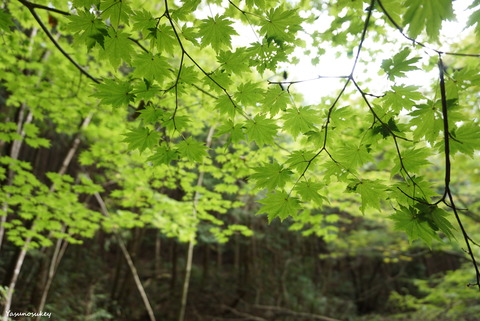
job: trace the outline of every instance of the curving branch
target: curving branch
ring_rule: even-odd
[[[468,234],[459,215],[458,210],[455,204],[452,192],[450,188],[451,173],[450,146],[449,123],[448,119],[447,100],[444,76],[444,64],[441,56],[439,53],[439,59],[438,63],[440,83],[440,88],[442,108],[444,140],[445,168],[445,176],[444,180],[445,188],[444,194],[441,200],[442,201],[453,210],[455,217],[463,235],[467,248],[467,253],[470,257],[476,273],[476,283],[470,285],[477,286],[480,292],[480,270],[478,265],[470,243],[476,244]],[[447,196],[450,204],[446,203]]]
[[[251,118],[240,109],[238,105],[233,99],[232,95],[228,92],[226,88],[216,81],[210,74],[206,72],[203,68],[188,52],[185,48],[176,28],[173,20],[170,15],[168,1],[164,0],[166,10],[165,11],[164,15],[168,20],[172,28],[178,43],[182,52],[182,58],[183,55],[187,56],[198,69],[210,80],[219,88],[221,89],[228,98],[234,107],[236,111],[246,119],[248,120]]]
[[[54,45],[78,70],[88,78],[98,84],[101,82],[89,73],[81,66],[62,48],[58,42],[53,36],[36,12],[34,8],[47,9],[54,9],[47,7],[43,6],[34,4],[28,1],[22,0],[17,0],[21,3],[28,9],[41,28]],[[58,10],[50,10],[56,12],[60,12],[66,15],[70,15],[71,14]]]
[[[39,4],[34,3],[24,0],[17,0],[20,2],[25,6],[30,9],[39,9],[57,13],[66,16],[71,15],[70,13],[65,11],[50,7]]]

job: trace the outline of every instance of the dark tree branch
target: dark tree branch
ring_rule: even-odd
[[[98,84],[101,82],[89,73],[81,66],[64,50],[53,36],[37,14],[35,10],[35,6],[31,3],[27,1],[23,0],[17,0],[21,3],[28,9],[41,28],[54,45],[77,69],[88,78]]]
[[[140,40],[135,39],[131,37],[128,37],[129,40],[133,42],[143,50],[144,52],[149,53],[149,50],[144,47],[139,41]]]
[[[350,76],[343,75],[339,76],[319,75],[313,78],[291,81],[273,81],[267,80],[268,84],[271,85],[287,85],[289,86],[295,84],[312,81],[323,79],[348,79]]]
[[[370,5],[368,9],[368,13],[365,21],[364,26],[362,33],[361,38],[352,68],[350,75],[350,77],[353,77],[354,72],[356,68],[363,46],[364,41],[365,41],[367,30],[369,26],[370,20],[375,4],[375,0],[371,0],[371,1]]]
[[[444,140],[445,168],[445,190],[442,201],[453,210],[455,217],[463,235],[467,248],[467,253],[470,257],[476,273],[476,283],[469,285],[477,286],[480,292],[480,271],[470,243],[476,244],[471,238],[464,227],[456,206],[455,205],[453,196],[450,187],[451,174],[450,147],[450,141],[449,128],[447,104],[447,100],[444,76],[444,64],[441,56],[439,53],[439,59],[438,63],[440,83],[440,88],[442,108]],[[450,204],[445,203],[447,196]]]
[[[17,0],[20,2],[29,9],[31,10],[38,9],[44,10],[57,13],[63,15],[68,16],[72,14],[70,13],[65,11],[50,7],[38,4],[33,3],[25,0]]]
[[[246,119],[249,120],[250,118],[244,113],[233,99],[232,95],[228,92],[226,88],[216,81],[210,74],[206,72],[203,68],[188,52],[185,48],[176,28],[173,20],[170,15],[168,2],[169,1],[165,0],[165,11],[164,16],[168,19],[171,26],[173,30],[178,43],[180,47],[182,52],[182,56],[184,55],[188,57],[197,68],[210,80],[219,88],[221,89],[228,98],[234,107],[236,111]]]

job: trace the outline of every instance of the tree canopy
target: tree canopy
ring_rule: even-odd
[[[155,228],[163,235],[190,243],[190,254],[196,242],[207,239],[222,243],[237,235],[251,236],[254,232],[242,219],[246,213],[261,215],[267,222],[288,221],[292,230],[341,245],[342,213],[370,219],[403,233],[410,243],[422,242],[429,248],[452,242],[464,249],[470,263],[468,284],[480,288],[478,229],[468,220],[478,216],[478,155],[480,148],[479,105],[480,72],[480,1],[474,0],[467,9],[466,28],[455,40],[445,37],[446,29],[456,17],[452,1],[390,0],[288,1],[278,0],[195,0],[150,2],[135,0],[112,0],[34,1],[4,1],[0,11],[0,100],[0,180],[1,216],[0,241],[12,243],[25,253],[54,245],[82,243],[100,230],[118,235],[135,228]],[[15,281],[15,276],[5,289],[6,312],[11,302]],[[298,67],[309,60],[313,74],[302,75]],[[314,83],[316,87],[307,100],[301,86]],[[330,56],[338,58],[338,67],[324,64],[332,64]]]

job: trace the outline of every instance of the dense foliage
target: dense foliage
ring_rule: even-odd
[[[477,165],[480,146],[479,108],[480,68],[480,0],[468,5],[465,31],[454,39],[446,37],[449,22],[456,19],[452,1],[391,0],[291,1],[270,0],[218,1],[191,0],[154,2],[114,0],[34,1],[3,1],[0,10],[0,67],[0,181],[0,240],[2,260],[4,318],[13,307],[31,311],[52,310],[58,319],[163,319],[194,320],[228,314],[251,320],[281,320],[335,317],[345,319],[368,313],[387,313],[403,319],[473,320],[478,313],[480,274],[478,265],[479,177]],[[87,284],[84,302],[67,301],[67,290],[82,293],[82,289],[69,285],[60,263],[65,254],[65,271],[75,270],[76,260],[84,256],[85,271],[74,279]],[[428,269],[426,253],[437,258],[439,269]],[[130,288],[138,290],[138,301],[127,302]],[[98,257],[117,262],[116,272]],[[185,266],[185,277],[177,277],[178,265]],[[315,83],[315,91],[305,94],[304,86]],[[224,293],[216,296],[215,282],[222,285]],[[29,275],[25,268],[24,260],[34,264]],[[297,71],[307,60],[311,70]],[[202,289],[213,299],[202,302]],[[84,244],[70,251],[67,244]],[[199,313],[195,304],[209,306]],[[149,261],[141,243],[154,258]],[[119,251],[110,249],[112,243],[119,244]],[[144,283],[156,281],[150,289]],[[97,269],[106,276],[94,275]]]

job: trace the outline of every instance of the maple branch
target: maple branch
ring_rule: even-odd
[[[417,41],[417,40],[410,37],[404,33],[403,29],[393,18],[388,12],[383,5],[381,0],[377,0],[377,1],[386,17],[401,34],[403,37],[412,42],[426,49],[433,51],[438,54],[442,54],[455,56],[474,57],[480,58],[480,54],[471,54],[463,53],[447,52],[443,51],[433,48],[430,47],[421,42]]]
[[[148,314],[150,321],[156,321],[155,315],[144,287],[142,283],[135,265],[122,237],[120,233],[116,231],[113,231],[123,255],[126,260],[133,277],[136,287],[139,292],[146,310]],[[98,191],[93,194],[95,198],[100,207],[102,214],[107,217],[111,217],[107,207],[105,202]]]
[[[354,72],[356,68],[365,39],[370,20],[375,3],[375,0],[371,0],[370,7],[369,5],[367,16],[364,25],[360,41],[355,59],[352,68],[350,75],[350,77],[353,77]]]
[[[418,187],[421,192],[425,195],[425,194],[421,187],[417,184],[413,178],[407,170],[404,164],[399,146],[398,139],[403,139],[401,140],[409,141],[408,139],[398,135],[384,122],[380,118],[375,111],[367,98],[365,92],[361,89],[356,81],[352,77],[352,81],[356,88],[362,96],[363,99],[367,105],[370,111],[374,117],[375,121],[378,121],[387,131],[393,138],[401,169],[412,183],[414,187]],[[425,203],[425,201],[418,199],[414,196],[410,196],[410,198],[420,203]],[[406,193],[401,190],[404,194]]]
[[[235,102],[230,94],[227,89],[217,82],[210,74],[206,72],[194,58],[187,52],[179,35],[172,19],[169,12],[168,0],[165,0],[165,11],[164,16],[168,19],[173,30],[178,43],[181,49],[183,55],[187,56],[198,69],[209,79],[219,88],[223,91],[230,101],[234,107],[239,113],[241,115],[248,120],[250,119],[239,107]]]
[[[330,158],[337,164],[338,163],[332,156],[328,151],[326,147],[327,142],[328,126],[330,122],[331,115],[335,107],[340,99],[343,95],[351,79],[350,77],[347,77],[347,81],[345,82],[344,86],[340,91],[335,100],[330,107],[327,115],[327,119],[323,127],[325,131],[323,145],[317,153],[310,159],[308,161],[306,160],[307,164],[302,172],[290,190],[289,195],[291,194],[295,187],[298,183],[305,175],[308,169],[311,165],[314,160],[324,151],[325,151]]]
[[[57,13],[62,15],[67,16],[71,15],[71,13],[65,11],[50,7],[39,4],[34,3],[24,0],[17,0],[20,2],[29,9],[39,9]]]
[[[477,286],[480,292],[480,271],[470,244],[471,240],[472,240],[466,231],[457,210],[450,187],[451,176],[450,145],[449,124],[448,119],[447,100],[444,76],[444,66],[441,54],[439,54],[439,59],[438,63],[440,83],[440,88],[442,108],[444,140],[445,168],[445,191],[441,200],[446,204],[447,195],[450,202],[450,208],[452,208],[455,217],[463,235],[468,251],[466,251],[470,257],[476,273],[476,283],[471,285]],[[471,241],[475,244],[477,243]]]
[[[346,79],[350,78],[350,76],[344,75],[339,76],[329,75],[319,75],[313,78],[291,81],[285,81],[287,80],[281,81],[275,81],[267,80],[268,84],[271,85],[287,85],[289,86],[295,84],[323,79]]]
[[[149,53],[149,50],[144,47],[139,41],[140,40],[135,39],[131,37],[128,37],[129,40],[133,42],[143,50],[144,52]]]
[[[77,68],[80,72],[93,81],[98,84],[101,82],[89,73],[81,66],[64,50],[53,36],[37,14],[35,10],[35,5],[27,1],[23,0],[17,0],[21,3],[28,9],[34,18],[40,26],[47,36],[59,51]]]
[[[178,86],[180,79],[183,66],[184,57],[185,55],[183,51],[182,52],[180,60],[179,67],[176,79],[174,86],[175,94],[175,108],[172,117],[172,119],[175,130],[177,130],[176,122],[175,121],[175,117],[178,110],[179,103],[178,92]]]

